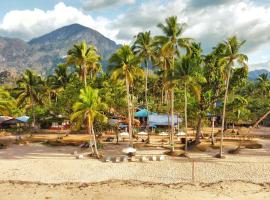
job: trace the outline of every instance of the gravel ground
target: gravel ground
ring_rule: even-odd
[[[162,161],[139,163],[141,162],[123,163],[105,163],[92,159],[88,159],[77,160],[70,153],[74,151],[77,147],[47,147],[42,145],[33,144],[22,146],[16,145],[4,150],[0,150],[0,164],[1,168],[0,181],[14,180],[49,183],[80,182],[94,182],[105,181],[114,179],[119,180],[134,180],[158,183],[164,183],[168,184],[173,183],[188,182],[192,182],[192,164],[191,160],[195,160],[194,168],[195,182],[208,183],[232,180],[238,180],[259,183],[270,182],[270,156],[264,156],[232,155],[227,155],[225,159],[216,159],[204,154],[194,153],[190,155],[192,159],[181,158]]]

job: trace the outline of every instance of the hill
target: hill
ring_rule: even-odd
[[[119,46],[113,41],[94,30],[79,24],[73,24],[55,30],[42,36],[33,39],[28,42],[23,41],[19,39],[13,38],[0,37],[0,70],[2,71],[8,69],[15,69],[19,72],[23,72],[26,68],[30,68],[36,71],[46,73],[50,73],[51,69],[61,62],[66,55],[67,51],[76,43],[80,42],[84,40],[89,44],[94,44],[101,55],[105,61],[110,57],[110,56]]]

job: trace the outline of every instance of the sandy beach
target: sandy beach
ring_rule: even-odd
[[[50,147],[37,143],[32,143],[25,145],[13,145],[6,149],[0,150],[0,160],[1,172],[0,176],[1,184],[1,199],[14,199],[14,197],[19,197],[19,199],[72,199],[75,197],[81,199],[195,199],[269,199],[270,195],[270,158],[267,154],[269,149],[261,149],[256,156],[252,155],[252,151],[255,153],[257,150],[247,150],[238,155],[226,155],[226,159],[216,159],[209,153],[190,153],[190,159],[184,158],[168,158],[164,161],[148,162],[109,163],[105,163],[95,159],[87,158],[77,160],[72,152],[76,151],[80,152],[79,147]],[[194,161],[194,173],[195,181],[192,180],[192,164]],[[151,154],[160,153],[162,150],[153,150]],[[143,149],[140,153],[144,153]]]
[[[105,181],[107,182],[102,182],[86,184],[73,183],[55,184],[51,184],[12,182],[4,182],[0,183],[1,199],[11,199],[30,200],[43,199],[64,200],[83,199],[93,200],[97,199],[102,200],[112,200],[117,199],[122,200],[151,199],[170,200],[177,199],[188,200],[192,199],[201,200],[230,200],[234,199],[241,200],[252,200],[269,199],[270,195],[270,184],[257,184],[237,181],[231,182],[222,182],[211,184],[172,184],[166,185],[135,181]]]

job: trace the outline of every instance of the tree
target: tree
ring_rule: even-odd
[[[161,23],[157,26],[163,31],[164,35],[158,36],[155,37],[156,43],[159,47],[159,51],[161,52],[161,63],[163,63],[163,69],[165,73],[165,77],[170,77],[166,75],[166,71],[171,70],[173,72],[175,60],[176,56],[180,56],[180,50],[181,48],[185,48],[189,54],[190,47],[189,49],[189,46],[190,38],[186,38],[182,37],[182,36],[184,29],[184,24],[179,24],[176,16],[170,16],[172,17],[168,17],[165,21],[165,25]],[[173,79],[169,80],[165,81],[172,87],[167,87],[170,95],[170,102],[171,124],[171,129],[170,140],[172,151],[174,151],[173,137],[174,135],[174,85],[172,82]],[[173,73],[172,76],[174,76]]]
[[[73,111],[74,111],[70,118],[71,120],[72,121],[77,123],[77,125],[80,125],[85,122],[87,123],[87,129],[90,136],[90,140],[89,145],[92,149],[91,139],[91,135],[93,136],[94,144],[95,154],[99,159],[99,155],[97,147],[96,137],[94,131],[94,126],[93,128],[94,121],[106,122],[107,121],[107,117],[101,111],[107,109],[107,105],[101,101],[100,96],[99,98],[98,90],[90,88],[89,86],[85,88],[80,90],[80,92],[79,101],[74,104],[73,107]]]
[[[11,112],[13,108],[14,110],[16,103],[15,99],[12,99],[14,98],[10,96],[9,92],[5,90],[2,88],[0,88],[0,114],[3,115],[9,115]]]
[[[42,104],[41,98],[40,94],[42,93],[44,84],[42,80],[41,76],[37,75],[31,71],[30,70],[26,70],[24,74],[22,76],[17,82],[17,88],[15,88],[15,89],[17,93],[17,102],[18,106],[23,106],[23,105],[27,107],[30,106],[32,111],[33,122],[33,126],[35,126],[36,121],[34,109],[35,104]]]
[[[256,83],[259,88],[260,88],[262,96],[269,96],[270,86],[270,80],[268,79],[268,75],[267,73],[263,73],[259,75],[257,79],[256,78],[257,83]]]
[[[66,85],[74,79],[74,74],[73,72],[69,72],[67,66],[63,64],[59,64],[56,68],[55,67],[54,74],[49,76],[48,77],[47,79],[51,79],[51,84],[52,88],[59,90],[65,89]]]
[[[235,66],[235,62],[236,62],[241,66],[247,66],[245,61],[249,60],[247,56],[241,53],[239,53],[240,49],[246,41],[239,41],[236,36],[232,36],[234,37],[227,38],[229,39],[222,44],[224,47],[225,51],[223,57],[219,60],[220,64],[223,68],[226,73],[225,74],[225,78],[226,86],[223,104],[222,121],[221,133],[220,146],[220,152],[219,157],[223,157],[223,138],[225,121],[226,113],[226,106],[229,89],[229,86],[232,68]]]
[[[195,43],[192,44],[193,51],[191,56],[184,56],[177,62],[176,63],[175,72],[175,76],[178,80],[178,85],[182,86],[184,87],[185,105],[184,103],[185,126],[186,140],[185,151],[187,151],[187,142],[188,120],[188,115],[187,117],[188,109],[188,97],[187,95],[188,91],[192,91],[196,98],[199,99],[200,97],[201,91],[201,87],[200,83],[205,82],[205,79],[202,74],[201,63],[202,62],[201,55],[201,51],[202,51],[199,45]]]
[[[122,79],[125,81],[127,97],[128,117],[128,125],[130,141],[130,146],[133,146],[132,123],[132,107],[130,95],[130,86],[134,85],[133,84],[133,81],[135,76],[142,76],[144,75],[143,70],[140,66],[140,62],[139,58],[135,56],[131,49],[129,45],[124,45],[113,54],[110,59],[110,64],[109,69],[112,73],[112,79],[116,80],[117,79]]]
[[[95,74],[99,71],[101,70],[101,66],[100,62],[101,58],[97,53],[97,52],[96,48],[92,45],[88,47],[85,41],[84,41],[79,44],[75,44],[72,49],[71,48],[68,52],[67,61],[66,61],[68,65],[75,65],[77,68],[78,66],[79,74],[84,83],[84,84],[86,88],[87,82],[87,75],[89,71],[90,73],[91,80]]]
[[[132,49],[137,56],[141,59],[144,64],[145,70],[145,106],[148,111],[148,75],[149,71],[148,66],[149,63],[152,59],[154,55],[154,50],[155,52],[153,38],[152,39],[150,31],[147,32],[142,32],[138,34],[135,38],[135,41],[132,47]]]

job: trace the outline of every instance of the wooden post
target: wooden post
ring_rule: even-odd
[[[195,162],[196,161],[192,160],[192,183],[195,183]]]

